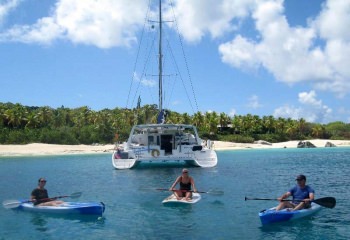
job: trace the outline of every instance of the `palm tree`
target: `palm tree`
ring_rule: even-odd
[[[275,121],[274,117],[270,115],[271,116],[264,116],[262,119],[262,124],[266,132],[267,133],[269,134],[275,132],[276,121]]]
[[[299,127],[297,122],[292,120],[289,118],[287,122],[286,133],[289,135],[290,139],[296,139],[298,131],[299,131]]]
[[[25,128],[38,128],[40,126],[40,122],[38,118],[37,114],[33,113],[35,112],[30,112],[27,118],[27,122],[25,126]]]
[[[27,122],[27,120],[26,116],[28,113],[26,109],[22,105],[18,104],[17,104],[12,108],[8,108],[10,109],[5,110],[4,115],[7,122],[7,125],[13,128],[24,128]]]
[[[203,129],[204,123],[204,121],[205,123],[204,118],[201,112],[198,111],[198,112],[194,114],[194,116],[192,120],[192,124],[198,128],[199,129]]]
[[[230,118],[227,114],[222,112],[219,117],[220,129],[222,132],[222,128],[226,128],[230,122]]]
[[[325,128],[320,124],[316,124],[316,125],[312,127],[312,133],[311,133],[313,137],[318,138],[323,138],[325,130]]]
[[[304,137],[306,125],[306,120],[302,118],[301,117],[298,121],[298,129],[301,137]]]
[[[191,117],[186,113],[183,113],[182,115],[183,123],[186,124],[190,124],[192,121]]]
[[[37,116],[37,117],[42,127],[47,127],[52,121],[53,112],[51,108],[49,107],[41,107],[38,109]]]

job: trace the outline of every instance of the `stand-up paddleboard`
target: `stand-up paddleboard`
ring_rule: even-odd
[[[192,193],[192,199],[187,201],[184,197],[182,199],[178,200],[177,199],[175,195],[176,194],[172,194],[163,200],[162,203],[165,205],[173,205],[177,204],[181,205],[194,204],[201,200],[201,195],[198,193]]]

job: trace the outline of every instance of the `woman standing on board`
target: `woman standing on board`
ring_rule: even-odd
[[[188,174],[188,169],[184,168],[182,171],[182,175],[178,177],[172,185],[170,189],[168,190],[173,191],[178,201],[185,197],[186,202],[187,201],[190,201],[192,198],[192,194],[191,187],[193,188],[193,192],[197,192],[193,178]],[[178,182],[180,185],[180,189],[178,190],[174,189],[177,184]]]

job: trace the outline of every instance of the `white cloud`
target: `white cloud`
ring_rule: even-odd
[[[256,29],[260,34],[258,40],[254,40],[238,35],[230,41],[220,45],[219,50],[223,62],[227,63],[236,68],[252,68],[263,67],[273,74],[277,80],[289,84],[295,84],[299,82],[308,82],[313,85],[316,89],[334,92],[337,96],[342,97],[350,91],[350,69],[347,65],[350,60],[350,33],[346,28],[350,23],[350,1],[346,1],[328,0],[322,11],[317,18],[309,21],[309,25],[305,27],[291,27],[288,22],[284,14],[283,0],[267,0],[265,1],[258,1],[252,15],[255,22]]]
[[[300,108],[295,108],[294,106],[290,106],[286,105],[275,109],[273,116],[277,118],[280,117],[284,118],[299,119],[303,117],[302,114],[302,109]]]
[[[197,42],[207,35],[219,39],[226,34],[230,34],[239,29],[241,22],[250,17],[254,22],[258,36],[253,39],[247,37],[242,34],[237,34],[232,40],[222,43],[218,48],[223,62],[237,68],[246,69],[266,68],[277,80],[290,85],[308,81],[315,89],[334,92],[339,97],[346,95],[350,90],[350,69],[347,65],[350,61],[350,32],[348,28],[350,21],[350,1],[326,0],[319,15],[313,19],[308,19],[308,25],[303,27],[291,27],[284,13],[284,0],[191,0],[173,0],[174,5],[172,9],[164,3],[164,19],[173,19],[173,11],[175,14],[178,28],[185,39],[192,42]],[[58,0],[51,12],[46,17],[39,19],[32,25],[15,25],[0,34],[0,41],[15,41],[29,43],[49,44],[56,40],[70,41],[76,44],[83,44],[96,46],[100,48],[108,48],[116,46],[128,46],[136,41],[136,34],[144,24],[148,1],[140,0],[83,0]],[[10,11],[17,7],[22,0],[7,0],[6,4],[0,4],[0,23]],[[152,8],[151,16],[155,15],[157,8]]]
[[[255,44],[247,39],[243,38],[243,37],[239,35],[231,41],[220,45],[219,47],[219,51],[222,55],[222,62],[232,65],[237,68],[245,68],[254,69],[259,67],[261,62],[255,57],[256,51]]]
[[[156,86],[157,82],[156,81],[152,79],[148,79],[142,78],[135,72],[133,75],[133,79],[135,82],[139,82],[144,86],[148,87],[152,87]]]
[[[262,107],[262,106],[259,102],[259,97],[255,95],[252,95],[248,100],[248,107],[251,108],[256,109]]]
[[[135,34],[144,24],[148,1],[140,0],[135,0],[131,1],[127,0],[58,0],[52,12],[45,19],[38,19],[34,25],[18,25],[0,35],[0,41],[16,41],[30,43],[28,42],[47,44],[56,39],[64,39],[79,44],[93,45],[102,48],[109,48],[115,46],[127,46],[136,40]],[[235,29],[239,26],[239,20],[248,16],[255,1],[251,0],[240,1],[236,0],[173,0],[173,8],[168,7],[166,2],[163,3],[164,10],[163,13],[165,20],[173,20],[175,14],[178,28],[185,39],[190,42],[195,42],[199,41],[207,34],[215,38],[220,36]],[[52,33],[50,37],[40,39],[39,35],[45,35],[49,21],[53,29],[48,31]],[[157,8],[152,8],[149,16],[155,16],[157,13]],[[21,0],[14,0],[10,2],[16,3]],[[0,20],[1,18],[1,7],[0,9]]]
[[[321,100],[316,100],[316,95],[315,91],[310,91],[309,93],[305,92],[303,92],[299,93],[299,102],[304,103],[302,104],[317,106],[321,106],[322,102]]]
[[[299,93],[298,100],[301,104],[301,107],[288,106],[288,105],[275,109],[274,114],[275,117],[279,117],[297,119],[303,118],[309,122],[319,122],[323,123],[328,122],[331,118],[332,109],[322,103],[322,100],[315,99],[317,96],[314,90],[309,92],[303,92]]]
[[[5,18],[13,8],[14,10],[20,2],[20,0],[9,0],[6,2],[0,3],[0,26],[1,26]]]
[[[248,16],[252,6],[254,6],[255,0],[244,0],[246,1],[232,0],[175,0],[174,10],[179,29],[186,40],[195,42],[201,40],[205,34],[209,33],[214,38],[222,36],[223,34],[231,31],[237,28],[237,25],[232,24],[234,19],[240,19]],[[173,14],[170,10],[166,15]]]
[[[334,39],[343,39],[350,42],[350,33],[348,29],[348,24],[350,21],[350,5],[349,1],[335,0],[328,0],[325,4],[323,10],[319,15],[317,19],[314,23],[319,31],[322,38],[331,40]]]
[[[9,30],[5,33],[0,35],[0,41],[5,39],[12,41],[18,41],[26,43],[38,42],[44,44],[50,44],[54,40],[58,38],[63,33],[63,29],[58,25],[54,22],[52,18],[41,18],[35,25],[31,26],[17,26]]]
[[[0,35],[0,41],[16,41],[30,43],[48,44],[57,39],[63,39],[79,44],[94,45],[101,48],[109,48],[115,46],[127,46],[136,41],[135,32],[143,25],[145,14],[145,9],[147,9],[147,1],[139,0],[130,1],[126,0],[121,0],[117,1],[111,0],[59,0],[56,4],[51,16],[39,19],[34,25],[17,25]]]
[[[141,84],[148,87],[152,87],[156,86],[156,81],[155,81],[151,79],[142,79],[141,82]]]
[[[231,117],[234,117],[235,116],[237,112],[236,109],[231,109],[228,115]]]

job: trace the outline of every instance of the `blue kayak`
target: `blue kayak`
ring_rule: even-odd
[[[270,208],[271,209],[262,210],[259,214],[260,219],[262,224],[264,225],[278,222],[282,222],[289,221],[306,217],[311,215],[321,210],[321,206],[315,203],[312,203],[310,208],[293,211],[290,210],[292,209],[284,209],[279,211],[275,211],[276,207]]]
[[[71,215],[71,214],[94,215],[102,215],[105,209],[105,207],[104,203],[100,202],[64,202],[63,204],[56,206],[34,206],[33,203],[24,202],[19,205],[17,209],[29,212],[47,213],[54,214]]]

